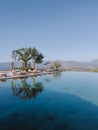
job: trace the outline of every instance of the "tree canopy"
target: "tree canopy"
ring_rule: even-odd
[[[52,63],[51,68],[55,70],[58,70],[59,67],[61,67],[61,63],[58,61],[56,61]]]
[[[41,63],[44,57],[42,53],[40,53],[34,46],[33,48],[29,47],[30,48],[22,48],[12,51],[12,58],[15,60],[23,61],[25,69],[26,67],[27,69],[27,63],[29,60],[33,60],[33,70],[35,67],[35,63]]]
[[[32,68],[34,69],[35,67],[35,63],[41,63],[44,57],[42,53],[41,53],[34,47],[35,48],[30,48],[28,49],[30,54],[32,58],[31,59],[33,60],[33,64]]]

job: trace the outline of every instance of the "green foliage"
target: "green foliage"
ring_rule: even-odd
[[[58,60],[57,62],[53,62],[51,66],[52,69],[57,70],[58,70],[59,67],[61,67],[61,64]]]
[[[36,63],[41,63],[43,58],[45,57],[40,53],[38,51],[35,47],[33,48],[29,48],[29,52],[31,56],[33,61]]]
[[[40,53],[38,51],[35,47],[33,48],[29,48],[31,47],[27,48],[22,48],[12,51],[12,58],[15,60],[23,61],[22,68],[27,70],[28,67],[27,62],[32,59],[33,61],[33,62],[34,66],[33,64],[34,68],[35,68],[35,63],[41,63],[43,58],[45,57]]]
[[[33,48],[29,48],[29,54],[30,54],[32,58],[30,58],[34,61],[33,62],[32,68],[35,69],[35,63],[41,63],[44,57],[39,51],[38,53],[38,51],[35,47]]]
[[[94,68],[96,69],[92,69],[93,72],[98,72],[98,68]]]
[[[13,69],[15,70],[22,70],[22,68],[17,68],[19,67],[15,68]]]
[[[23,61],[24,63],[24,68],[27,68],[27,62],[32,58],[30,54],[29,53],[28,48],[22,48],[12,51],[12,56],[14,59],[15,60]]]

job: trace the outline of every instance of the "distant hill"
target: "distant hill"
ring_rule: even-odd
[[[73,61],[69,61],[55,60],[58,61],[61,63],[62,67],[67,68],[80,68],[87,69],[98,68],[98,60],[94,60],[89,62],[83,62]],[[53,62],[55,61],[50,61],[50,64]]]
[[[63,68],[70,68],[68,69],[72,68],[76,68],[87,69],[98,68],[98,59],[88,62],[83,62],[73,61],[69,61],[55,60],[55,61],[59,61],[61,64]],[[42,68],[43,69],[50,68],[51,65],[54,61],[45,61],[40,64],[36,64],[36,68]],[[0,63],[0,70],[10,70],[11,66],[11,62],[6,62],[8,63]],[[20,67],[21,66],[21,62],[16,62],[14,63],[15,67]]]
[[[98,60],[94,60],[89,62],[85,62],[71,61],[61,61],[62,66],[68,68],[74,68],[72,67],[79,68],[89,69],[94,68],[98,68]]]
[[[3,63],[0,63],[0,70],[10,70],[11,68],[11,62],[7,62]],[[14,63],[15,67],[20,67],[21,63],[20,62],[16,62]]]

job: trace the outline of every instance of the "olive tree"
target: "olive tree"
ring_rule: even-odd
[[[41,63],[44,57],[42,53],[40,53],[35,47],[33,48],[29,48],[29,50],[30,56],[33,58],[31,58],[33,62],[32,67],[32,69],[35,69],[35,63]]]
[[[28,48],[23,48],[19,49],[12,51],[12,58],[15,60],[22,61],[24,65],[24,68],[27,69],[27,62],[32,58],[30,54],[29,53]]]
[[[35,63],[41,63],[44,57],[42,54],[43,53],[40,53],[34,46],[33,48],[29,47],[30,48],[22,48],[12,51],[12,57],[14,60],[18,60],[23,62],[23,65],[26,70],[27,68],[27,63],[29,60],[33,60],[33,64],[32,68],[35,69]]]
[[[58,61],[56,61],[52,63],[51,68],[55,70],[58,70],[59,67],[61,67],[61,63]]]

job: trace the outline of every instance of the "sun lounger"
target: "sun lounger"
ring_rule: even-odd
[[[0,72],[0,77],[6,77],[8,75],[4,72]]]

